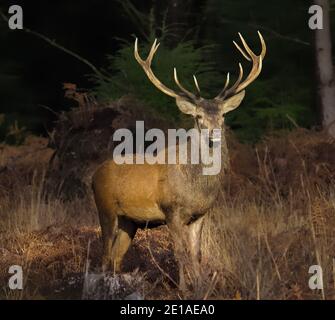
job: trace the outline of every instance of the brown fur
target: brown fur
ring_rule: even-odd
[[[152,222],[157,223],[166,223],[174,237],[176,254],[181,253],[184,248],[184,238],[188,239],[188,246],[193,261],[198,261],[203,218],[206,212],[213,206],[220,183],[220,174],[215,176],[203,176],[202,165],[181,164],[169,165],[152,165],[146,164],[118,165],[112,160],[105,163],[96,173],[93,178],[93,185],[96,203],[99,211],[104,247],[103,263],[105,267],[113,267],[115,271],[120,271],[122,260],[140,224]],[[176,92],[170,89],[160,82],[151,69],[151,62],[159,46],[156,39],[146,60],[142,60],[138,52],[138,40],[135,41],[134,54],[135,58],[142,67],[149,79],[159,90],[176,99],[176,103],[181,112],[192,116],[195,120],[195,129],[209,129],[210,138],[214,141],[218,138],[213,136],[213,130],[223,127],[225,114],[237,108],[241,103],[245,95],[244,89],[257,78],[261,71],[262,61],[266,52],[266,47],[263,37],[258,32],[262,46],[262,52],[260,56],[255,55],[246,44],[244,38],[240,35],[247,54],[238,46],[239,51],[253,63],[252,69],[246,80],[242,82],[243,70],[241,64],[239,78],[232,87],[228,90],[229,76],[224,88],[216,98],[210,100],[200,97],[200,90],[196,78],[194,78],[199,95],[195,95],[188,91],[179,83],[176,68],[174,72],[175,81],[181,92]],[[223,134],[222,149],[223,167],[228,165],[228,154],[226,146],[225,136]],[[181,264],[180,269],[180,285],[184,289],[183,269]]]
[[[127,251],[135,235],[137,228],[145,226],[167,224],[175,242],[175,253],[178,259],[184,253],[186,247],[191,254],[193,266],[197,270],[200,257],[200,246],[203,217],[213,205],[220,187],[220,175],[212,176],[202,176],[202,165],[173,165],[128,164],[118,165],[112,160],[106,162],[98,169],[93,178],[93,187],[96,204],[98,208],[104,246],[103,261],[104,270],[112,269],[116,272],[120,271],[123,258]],[[180,259],[179,274],[180,287],[185,288],[183,275],[184,271],[184,266]],[[223,147],[225,159],[228,151]]]

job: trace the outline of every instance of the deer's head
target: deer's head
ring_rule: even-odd
[[[262,67],[262,62],[266,53],[266,44],[260,32],[258,32],[262,47],[261,55],[255,55],[239,32],[239,36],[243,44],[244,50],[234,41],[233,42],[236,47],[245,58],[252,63],[252,68],[249,74],[243,82],[243,67],[239,62],[239,77],[233,85],[229,87],[230,78],[228,72],[225,85],[221,92],[214,99],[206,99],[201,97],[199,84],[195,76],[193,76],[197,93],[195,94],[189,91],[182,86],[178,79],[176,68],[174,68],[174,79],[180,91],[175,91],[165,86],[154,74],[151,68],[151,64],[154,56],[159,46],[156,39],[152,46],[149,54],[146,60],[142,60],[138,52],[138,41],[136,38],[134,52],[135,58],[142,67],[149,79],[156,87],[164,93],[176,99],[176,103],[181,112],[193,116],[197,129],[208,129],[210,133],[210,139],[214,142],[213,129],[220,129],[223,127],[225,115],[229,112],[237,108],[241,103],[245,95],[245,88],[255,80],[260,74]]]

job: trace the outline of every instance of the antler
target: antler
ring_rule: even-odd
[[[180,88],[181,92],[177,92],[167,87],[162,83],[160,81],[154,74],[151,68],[151,64],[154,56],[160,44],[158,43],[156,38],[151,48],[148,56],[146,60],[142,60],[138,52],[138,41],[137,37],[135,41],[134,54],[137,61],[142,67],[149,79],[159,90],[168,95],[175,98],[182,96],[186,96],[195,102],[197,100],[201,97],[195,95],[183,87],[180,83],[178,79],[177,72],[176,68],[174,68],[174,79],[178,87]],[[194,75],[194,80],[198,91],[200,94],[200,89],[197,81]]]
[[[245,51],[234,41],[233,42],[236,47],[247,60],[252,62],[252,68],[246,79],[241,83],[244,72],[241,63],[239,63],[239,70],[240,68],[239,77],[232,87],[228,89],[230,80],[230,76],[228,72],[225,85],[223,89],[215,99],[218,100],[223,100],[229,96],[237,94],[243,90],[258,77],[262,69],[262,62],[266,53],[266,45],[264,39],[258,30],[258,34],[261,42],[262,48],[261,54],[258,56],[254,54],[240,33],[238,33],[244,47]],[[200,95],[200,88],[197,80],[195,76],[193,76],[194,81],[197,91],[197,96],[183,87],[179,81],[176,68],[174,68],[174,79],[181,92],[177,92],[167,87],[156,77],[151,68],[151,64],[154,56],[160,44],[155,40],[151,48],[148,56],[146,60],[142,60],[138,52],[138,39],[136,38],[135,42],[134,53],[136,60],[142,67],[151,82],[161,91],[174,98],[185,97],[185,96],[194,101],[202,99]]]
[[[263,37],[258,30],[258,34],[261,42],[262,48],[261,54],[259,56],[255,55],[246,42],[243,37],[240,33],[238,33],[244,47],[245,51],[234,41],[233,42],[236,47],[247,60],[252,62],[253,64],[252,68],[247,78],[242,82],[243,74],[243,68],[240,62],[239,64],[240,72],[237,80],[231,88],[227,89],[229,84],[229,73],[227,74],[227,78],[226,83],[223,89],[215,99],[222,100],[229,96],[236,94],[242,91],[258,77],[262,69],[262,62],[265,56],[266,52],[266,45]]]

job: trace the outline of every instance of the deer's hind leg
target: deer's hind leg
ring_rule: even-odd
[[[103,232],[104,242],[103,269],[106,270],[112,270],[115,272],[120,272],[123,259],[130,246],[133,239],[135,235],[137,228],[135,223],[128,219],[121,216],[115,216],[113,220],[109,224],[108,230]]]
[[[103,246],[102,265],[103,271],[111,270],[113,265],[111,262],[112,251],[113,243],[115,239],[117,233],[118,223],[118,219],[116,215],[107,215],[104,211],[100,209],[99,212],[99,217],[101,228]]]

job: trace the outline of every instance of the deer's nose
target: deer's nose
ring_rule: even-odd
[[[210,141],[215,142],[221,141],[221,130],[216,128],[211,130],[210,129],[210,133],[209,137]]]

